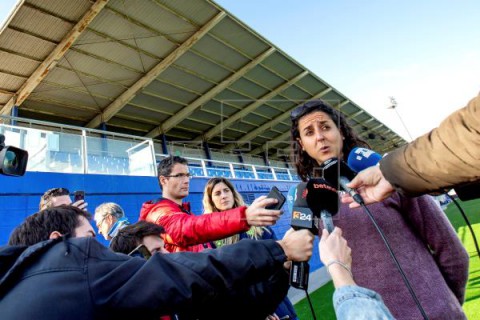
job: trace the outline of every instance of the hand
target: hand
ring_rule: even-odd
[[[272,315],[268,315],[266,319],[267,320],[280,320],[280,319],[274,312]]]
[[[352,260],[350,247],[348,247],[347,242],[342,236],[342,230],[336,226],[330,235],[326,229],[323,229],[319,245],[320,258],[326,267],[331,262],[335,260],[345,264],[350,271]],[[334,263],[329,265],[328,270],[333,279],[334,285],[336,288],[347,285],[355,285],[355,283],[351,276],[350,272],[338,263]]]
[[[75,202],[70,205],[77,207],[82,210],[87,211],[87,209],[88,203],[87,203],[83,200],[79,200]]]
[[[345,264],[350,268],[352,260],[351,255],[351,251],[350,247],[348,247],[346,239],[342,237],[342,230],[336,226],[330,235],[326,229],[322,229],[322,235],[320,240],[319,245],[320,258],[323,264],[326,265],[333,260],[337,260]]]
[[[379,166],[374,166],[361,171],[347,186],[356,190],[363,198],[366,204],[382,201],[391,195],[394,190],[393,186],[384,178]],[[359,204],[355,202],[352,197],[347,194],[341,198],[342,203],[349,203],[349,208],[354,208],[359,207]]]
[[[313,245],[314,235],[308,230],[304,229],[297,231],[292,230],[294,229],[289,229],[286,233],[282,240],[277,241],[283,249],[288,260],[295,261],[308,261],[312,255],[313,249]]]
[[[274,225],[279,218],[281,214],[281,210],[273,210],[265,209],[265,207],[274,204],[278,202],[275,198],[268,198],[265,196],[261,196],[254,201],[246,210],[245,214],[246,214],[247,223],[251,226],[269,226]]]

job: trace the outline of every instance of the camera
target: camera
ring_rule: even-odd
[[[28,152],[19,148],[11,146],[5,146],[5,136],[2,134],[0,134],[0,174],[4,175],[13,176],[23,176],[26,170],[28,159]]]

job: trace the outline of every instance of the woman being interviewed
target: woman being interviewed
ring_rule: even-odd
[[[243,198],[237,191],[229,180],[221,177],[217,177],[209,180],[205,187],[203,201],[204,213],[221,212],[237,207],[245,205]],[[214,242],[217,248],[226,245],[233,244],[243,239],[253,239],[257,240],[272,239],[276,239],[275,235],[272,229],[268,227],[263,227],[253,226],[246,232],[240,233],[224,239],[218,240]],[[297,319],[294,308],[288,298],[286,296],[279,306],[278,306],[273,315],[267,317],[268,320],[287,319]]]
[[[420,302],[430,319],[465,319],[461,305],[464,301],[468,270],[469,257],[451,225],[444,214],[429,196],[414,198],[406,198],[395,192],[391,197],[379,203],[368,206],[370,210],[389,241],[392,248],[415,292]],[[361,208],[351,209],[343,203],[334,217],[334,224],[343,230],[343,234],[352,250],[352,273],[358,285],[374,290],[381,294],[386,304],[396,319],[418,319],[423,318],[393,262],[386,247],[371,221]],[[291,114],[292,127],[291,132],[295,166],[300,177],[304,181],[321,175],[321,164],[328,159],[335,158],[346,161],[351,150],[355,147],[369,147],[366,143],[357,136],[340,113],[321,100],[314,100],[306,103],[293,110]]]

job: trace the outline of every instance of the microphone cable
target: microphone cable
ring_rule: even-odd
[[[476,236],[474,232],[470,222],[464,211],[458,202],[451,196],[447,193],[445,193],[448,197],[448,198],[452,200],[452,201],[456,206],[459,210],[463,217],[468,227],[473,238],[477,253],[477,254],[480,259],[480,251],[479,246],[477,241]]]
[[[425,311],[421,305],[406,275],[403,270],[392,249],[385,235],[377,223],[373,215],[364,202],[363,198],[357,193],[359,199],[356,202],[360,204],[371,220],[376,229],[380,235],[387,248],[387,249],[395,264],[402,277],[404,282],[420,312],[425,320],[429,320],[429,319]]]
[[[306,297],[312,314],[312,318],[315,320],[316,320],[316,317],[314,309],[311,301],[310,296],[307,289],[305,289]]]

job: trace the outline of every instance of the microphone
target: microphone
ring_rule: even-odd
[[[353,189],[346,185],[355,177],[355,173],[344,161],[340,161],[336,158],[332,158],[328,160],[321,164],[323,178],[332,185],[338,185],[352,197],[354,201],[360,204],[364,204],[363,198]]]
[[[317,178],[308,180],[310,181],[307,184],[307,202],[309,207],[312,211],[315,216],[320,216],[325,227],[330,234],[333,231],[334,227],[332,216],[338,212],[339,203],[338,202],[339,200],[337,190],[326,181],[323,179]]]
[[[315,216],[311,209],[309,207],[307,203],[307,193],[308,195],[307,183],[302,182],[298,184],[296,190],[294,198],[294,202],[292,210],[292,214],[291,227],[297,230],[302,229],[306,229],[310,230],[314,234],[318,234],[318,228],[319,224],[318,219],[319,215]]]
[[[359,172],[367,168],[377,165],[382,158],[382,156],[374,151],[366,148],[356,147],[350,151],[347,162],[349,167],[354,171],[358,173]]]
[[[319,217],[314,215],[313,211],[308,207],[307,200],[308,191],[306,183],[299,183],[296,188],[295,193],[292,214],[291,226],[296,230],[303,229],[308,229],[314,234],[318,234],[319,221]],[[308,290],[309,272],[309,262],[299,262],[293,261],[290,270],[290,285],[298,289]]]

